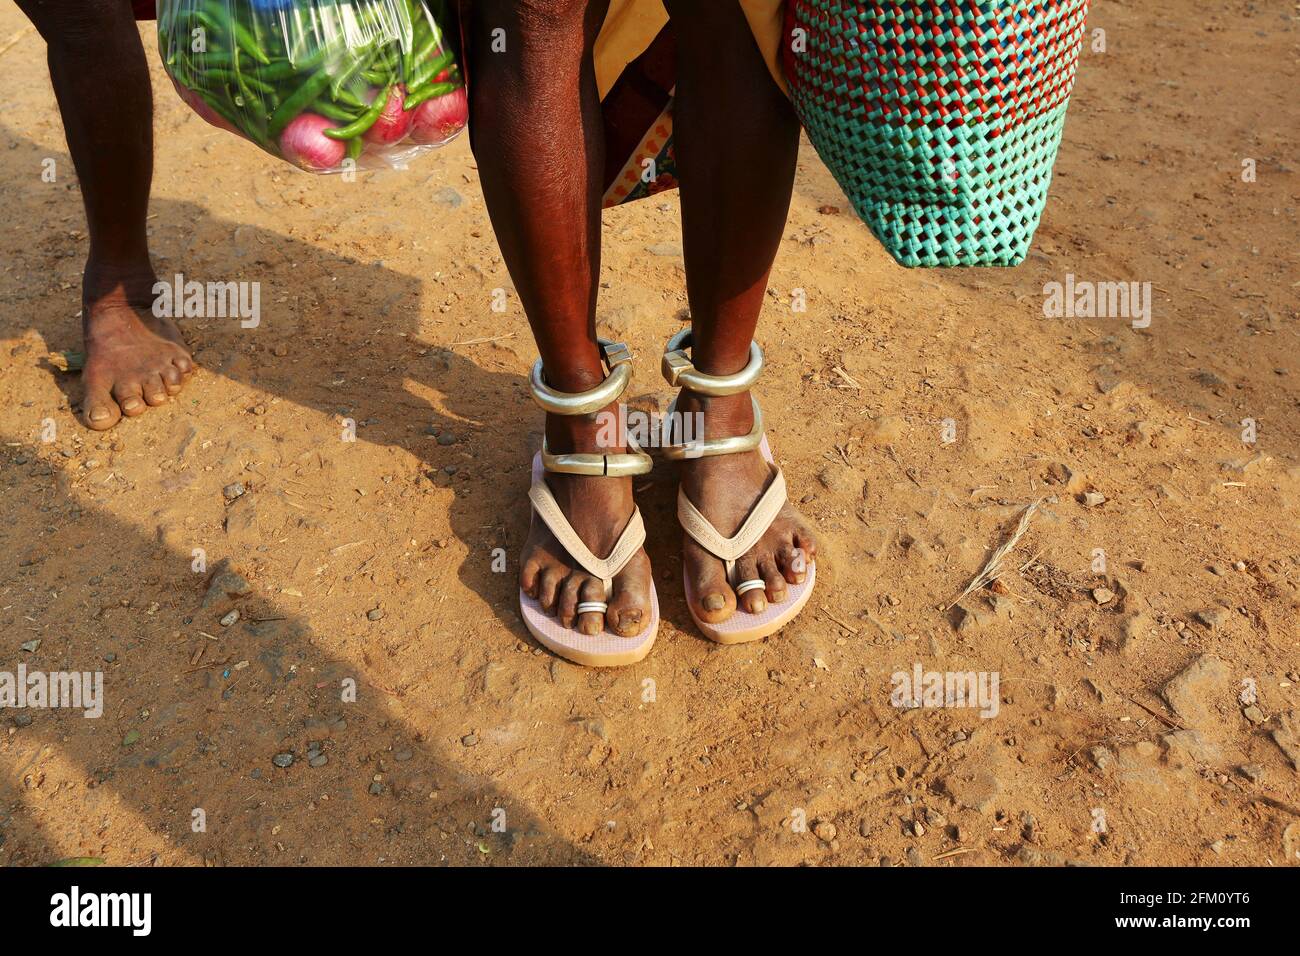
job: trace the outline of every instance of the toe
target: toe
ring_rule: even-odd
[[[719,623],[730,617],[736,609],[735,594],[726,581],[725,567],[721,561],[706,552],[693,539],[684,544],[683,553],[686,560],[692,585],[695,614],[706,623]]]
[[[778,568],[774,557],[769,557],[759,562],[759,573],[764,581],[767,600],[772,603],[778,603],[784,601],[787,595],[785,579]]]
[[[566,568],[551,565],[541,571],[539,589],[537,599],[545,611],[551,612],[555,605],[558,590],[568,573]]]
[[[587,576],[582,572],[574,571],[564,581],[558,594],[556,612],[558,620],[564,627],[569,628],[573,627],[580,590]]]
[[[528,558],[522,562],[519,581],[520,588],[531,597],[537,598],[539,582],[542,565],[536,558]]]
[[[817,547],[815,539],[811,533],[805,528],[801,526],[794,532],[794,542],[796,547],[802,551],[807,563],[815,561]]]
[[[144,378],[141,384],[142,393],[145,401],[149,406],[154,407],[164,404],[170,399],[161,377],[157,374],[152,374]]]
[[[585,612],[577,616],[577,630],[584,635],[594,636],[600,633],[604,629],[605,621],[605,615],[599,612]],[[584,602],[589,601],[604,601],[604,589],[601,581],[588,575],[583,582],[579,590],[579,600]]]
[[[791,545],[786,545],[778,549],[776,556],[776,564],[785,580],[790,584],[798,584],[803,582],[806,574],[806,562],[802,550]]]
[[[757,580],[763,580],[759,574],[757,561],[751,551],[737,561],[734,579],[737,585],[743,582]],[[746,591],[738,597],[738,605],[750,613],[761,613],[768,607],[764,589],[756,587]]]
[[[124,415],[128,417],[134,417],[143,413],[147,407],[143,399],[140,383],[132,381],[126,381],[115,384],[112,389],[112,395]]]
[[[645,630],[649,623],[649,575],[629,567],[615,579],[606,616],[606,627],[623,637],[633,637]]]
[[[100,384],[86,383],[82,405],[83,417],[86,426],[95,430],[105,430],[110,428],[120,420],[121,414],[120,408],[113,398],[108,388]]]
[[[189,355],[182,355],[172,359],[172,364],[184,375],[190,374],[194,369],[194,363],[192,359]]]
[[[176,395],[182,390],[184,375],[174,364],[169,364],[160,369],[160,375],[168,395]]]

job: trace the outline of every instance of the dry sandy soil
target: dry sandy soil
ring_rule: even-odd
[[[20,865],[91,856],[116,864],[473,863],[1020,865],[1063,863],[1280,865],[1300,848],[1300,327],[1297,323],[1297,19],[1291,3],[1098,0],[1089,26],[1106,30],[1106,52],[1086,50],[1048,209],[1030,260],[1015,270],[909,272],[892,264],[807,147],[760,337],[771,363],[763,383],[773,444],[826,549],[816,597],[798,621],[765,643],[724,649],[696,635],[682,602],[671,471],[661,466],[639,488],[666,619],[651,657],[623,671],[581,670],[538,649],[516,615],[515,561],[527,525],[526,468],[541,422],[523,381],[534,352],[517,304],[493,313],[492,289],[508,288],[465,139],[408,170],[343,181],[300,174],[202,123],[170,91],[155,58],[158,153],[151,235],[160,273],[262,283],[261,327],[214,318],[185,324],[203,369],[178,401],[101,435],[81,429],[72,413],[80,384],[49,356],[78,346],[79,275],[87,245],[81,205],[36,37],[0,55],[3,114],[0,449],[0,669],[103,670],[107,705],[98,721],[65,711],[5,712],[0,728],[0,861]],[[675,193],[607,213],[602,327],[640,354],[634,395],[664,400],[656,355],[685,312]],[[1153,284],[1152,324],[1043,317],[1043,285],[1066,277]],[[1001,708],[990,720],[969,709],[892,707],[891,674],[923,669],[999,673]],[[999,583],[947,609],[1032,502],[1041,500]],[[0,10],[0,38],[25,27],[12,5]],[[808,312],[790,310],[792,289],[806,289]],[[207,552],[207,574],[191,571],[193,548]],[[360,424],[355,443],[341,441],[343,418]],[[55,159],[57,183],[41,181],[43,159]],[[211,580],[223,560],[239,575]]]

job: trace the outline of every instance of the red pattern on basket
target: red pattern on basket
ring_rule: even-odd
[[[796,59],[789,41],[782,46],[788,81],[820,99],[824,106],[863,109],[878,121],[898,126],[956,127],[974,119],[992,124],[993,135],[1050,111],[1069,97],[1074,81],[1077,46],[1084,28],[1086,5],[1060,0],[1041,0],[1004,7],[1001,21],[976,20],[980,7],[991,5],[973,0],[895,0],[891,2],[861,0],[854,16],[832,16],[808,0],[787,0],[786,37],[799,27],[808,32],[808,46],[820,50],[822,62],[813,73],[807,60]],[[843,84],[836,90],[824,90],[808,80],[829,75],[841,76]],[[848,38],[834,36],[835,26],[848,33]],[[944,29],[964,22],[966,29]]]

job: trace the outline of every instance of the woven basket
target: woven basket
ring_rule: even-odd
[[[900,264],[907,266],[1016,265],[1024,259],[1043,210],[1062,131],[1084,29],[1087,0],[787,0],[785,70],[794,104],[814,146],[873,233]]]

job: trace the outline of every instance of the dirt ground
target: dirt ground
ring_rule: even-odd
[[[1088,26],[1105,30],[1105,53],[1086,48],[1049,204],[1030,259],[1016,270],[904,271],[872,239],[807,144],[760,334],[770,365],[761,385],[773,447],[824,548],[816,596],[796,623],[758,645],[717,647],[695,633],[681,596],[673,475],[664,463],[638,485],[665,617],[651,657],[622,671],[582,670],[536,647],[517,617],[516,560],[528,521],[526,464],[541,436],[524,377],[535,355],[517,302],[492,312],[492,290],[508,287],[465,138],[408,169],[344,181],[301,174],[201,122],[169,89],[147,35],[156,84],[157,164],[150,236],[160,274],[262,283],[262,325],[213,318],[182,323],[203,367],[178,401],[98,435],[74,419],[79,383],[49,356],[79,346],[79,278],[86,248],[85,221],[37,37],[29,35],[0,54],[3,115],[0,435],[0,669],[103,671],[106,708],[99,720],[62,710],[5,711],[0,722],[0,861],[19,865],[90,856],[115,864],[473,863],[1019,865],[1064,863],[1280,865],[1300,853],[1300,332],[1297,322],[1297,17],[1289,3],[1097,0]],[[601,327],[639,355],[633,396],[664,401],[656,357],[686,309],[675,192],[606,213]],[[1152,283],[1153,320],[1045,318],[1043,285],[1082,279]],[[892,706],[891,675],[914,669],[998,673],[999,712]],[[1041,500],[997,584],[950,606],[1033,502]],[[0,10],[0,39],[26,27],[11,4]]]

